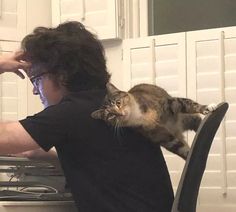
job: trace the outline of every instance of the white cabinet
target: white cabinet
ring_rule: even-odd
[[[165,35],[135,39],[125,40],[123,44],[123,62],[124,68],[123,79],[124,89],[127,90],[135,84],[143,82],[156,84],[164,88],[171,94],[175,96],[181,96],[190,98],[204,104],[227,101],[230,106],[225,118],[218,131],[213,142],[208,159],[207,165],[201,185],[198,202],[199,211],[235,211],[236,209],[236,142],[236,38],[236,27],[223,28]],[[184,162],[176,156],[164,150],[164,152],[174,188],[178,185]],[[191,145],[194,133],[188,133],[188,141]]]
[[[54,27],[61,23],[67,21],[78,21],[82,23],[91,31],[98,35],[99,39],[112,39],[121,37],[120,11],[120,7],[121,1],[119,0],[102,0],[104,1],[98,0],[52,0],[52,22]]]
[[[17,120],[23,118],[27,115],[27,80],[23,80],[13,73],[5,73],[0,75],[0,113],[1,119],[2,121],[11,120]],[[1,48],[0,54],[5,54],[3,53],[14,51],[17,47],[18,49],[19,44],[18,42],[14,42],[0,41],[0,50]]]
[[[0,0],[0,40],[11,41],[21,41],[26,34],[31,33],[34,28],[38,26],[51,26],[51,11],[50,7],[51,5],[50,1],[46,0],[39,0],[41,1],[33,0]]]
[[[19,41],[22,39],[26,32],[26,0],[1,0],[0,15],[0,40],[10,40]]]
[[[136,39],[132,39],[124,40],[123,45],[124,57],[124,87],[126,90],[134,85],[142,82],[149,83],[153,83],[165,88],[171,95],[186,96],[186,87],[185,83],[181,83],[186,81],[185,68],[185,33],[175,33],[177,34],[163,35]]]
[[[236,198],[236,127],[236,27],[230,27],[228,28],[223,28],[193,32],[187,32],[187,53],[188,57],[187,70],[187,86],[188,96],[200,102],[207,103],[226,101],[228,102],[230,106],[224,121],[221,125],[216,135],[211,148],[205,173],[202,181],[199,199],[200,205],[209,205],[214,206],[217,204],[223,206],[234,205],[234,211],[236,208],[235,202]]]

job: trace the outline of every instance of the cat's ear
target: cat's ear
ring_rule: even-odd
[[[108,83],[106,84],[107,92],[110,94],[112,94],[118,91],[121,91],[119,89],[115,87],[112,83]]]
[[[102,119],[104,112],[104,110],[102,109],[98,109],[100,110],[97,110],[91,113],[91,117],[95,119]]]

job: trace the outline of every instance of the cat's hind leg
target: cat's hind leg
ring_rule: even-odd
[[[167,149],[169,151],[173,153],[178,155],[185,160],[187,159],[188,154],[190,150],[190,148],[186,142],[182,140],[177,139],[179,138],[174,138],[173,136],[173,139],[160,142],[160,145]]]
[[[169,151],[173,153],[178,155],[185,160],[187,158],[190,148],[183,138],[177,137],[170,133],[166,128],[162,127],[158,127],[154,129],[153,129],[146,134],[154,144],[159,144],[165,148]]]
[[[179,114],[180,125],[181,125],[183,131],[192,130],[196,132],[202,120],[203,119],[199,116],[201,115],[195,114],[185,114],[181,113],[183,114]]]

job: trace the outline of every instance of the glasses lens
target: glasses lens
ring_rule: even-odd
[[[47,74],[47,72],[42,72],[44,73],[41,73],[37,75],[30,78],[31,83],[32,83],[35,88],[38,88],[39,85],[43,75]]]
[[[32,83],[34,86],[34,87],[38,88],[38,87],[40,83],[41,77],[39,77],[35,78],[32,82]]]

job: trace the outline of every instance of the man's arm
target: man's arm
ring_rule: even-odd
[[[31,150],[23,152],[22,153],[12,154],[12,156],[21,157],[26,157],[30,159],[47,160],[56,160],[58,159],[56,150],[55,149],[55,148],[50,149],[48,152],[45,152],[42,148],[38,148],[40,149]]]
[[[5,123],[1,123],[0,126],[0,154],[14,154],[22,152],[36,149],[40,148],[39,146],[34,140],[23,127],[19,122],[9,122]]]

